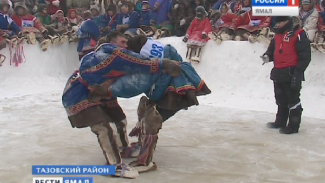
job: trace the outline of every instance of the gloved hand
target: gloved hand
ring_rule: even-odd
[[[185,25],[186,21],[187,20],[183,19],[181,20],[180,21],[180,26],[181,26]]]
[[[181,75],[182,74],[182,70],[180,65],[178,65],[178,62],[171,60],[167,59],[163,59],[162,66],[162,71],[167,73],[169,75],[173,77],[177,77]]]
[[[292,78],[291,84],[291,88],[297,90],[301,89],[301,86],[303,78],[303,71],[299,70],[300,69],[295,69],[295,71]]]
[[[263,64],[262,65],[264,65],[266,63],[270,62],[269,56],[265,54],[264,54],[261,56],[259,57],[262,58]]]
[[[35,13],[36,13],[38,9],[37,5],[35,5],[32,10],[34,14]]]
[[[186,35],[183,39],[183,42],[187,43],[186,42],[188,41],[188,37]]]
[[[202,39],[206,39],[208,36],[206,34],[202,34]]]

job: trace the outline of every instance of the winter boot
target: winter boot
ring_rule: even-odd
[[[157,165],[152,161],[158,138],[158,135],[159,131],[162,127],[162,123],[163,121],[161,116],[157,110],[156,111],[156,106],[151,104],[151,105],[147,106],[146,109],[144,116],[141,120],[141,147],[140,154],[137,159],[136,161],[130,163],[130,166],[132,166],[137,169],[139,173],[145,172],[152,171],[157,169]]]
[[[220,45],[222,43],[222,39],[220,34],[217,33],[212,31],[212,33],[211,31],[208,35],[208,37],[213,40],[218,44],[216,45]]]
[[[275,122],[271,122],[267,123],[267,126],[270,128],[279,129],[277,128],[282,128],[286,127],[289,115],[289,109],[288,107],[284,105],[285,106],[281,105],[278,105],[278,110],[276,115],[276,119]]]
[[[116,167],[116,172],[115,176],[119,177],[130,178],[135,178],[139,176],[139,175],[138,171],[133,168],[126,165],[122,164],[122,161],[115,138],[114,139],[113,131],[110,126],[108,122],[106,123],[97,124],[92,126],[91,127],[91,131],[97,135],[98,141],[105,157],[107,162],[107,165],[115,165]]]
[[[27,40],[28,44],[36,45],[36,37],[35,33],[31,32],[28,33],[27,32],[25,38],[26,36]]]
[[[300,104],[299,106],[294,109],[290,109],[289,122],[288,126],[284,128],[280,129],[280,131],[279,132],[283,134],[289,134],[298,133],[300,127],[302,112],[303,110]]]
[[[60,37],[56,35],[54,36],[50,36],[49,34],[49,38],[50,38],[53,45],[59,45],[60,43]]]
[[[161,33],[162,34],[160,29],[158,29],[153,36],[153,39],[159,39],[161,37]]]
[[[47,51],[50,44],[51,44],[51,40],[49,39],[41,38],[40,40],[40,44],[42,51]]]

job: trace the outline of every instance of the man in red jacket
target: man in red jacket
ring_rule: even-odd
[[[305,31],[301,27],[299,23],[295,25],[292,17],[286,16],[276,17],[275,35],[270,44],[266,52],[261,57],[265,63],[272,61],[274,62],[274,67],[271,72],[271,79],[274,83],[274,88],[276,103],[278,105],[278,109],[275,122],[271,122],[267,124],[269,128],[280,128],[280,133],[289,134],[298,133],[301,121],[301,116],[303,110],[300,99],[300,93],[302,81],[304,81],[304,72],[310,63],[311,55],[310,42]],[[287,123],[289,117],[289,123]]]
[[[36,44],[36,38],[40,43],[43,50],[44,51],[46,51],[51,41],[48,39],[43,38],[48,36],[47,35],[47,29],[43,27],[42,23],[34,16],[28,13],[28,10],[26,6],[23,2],[19,2],[15,4],[14,12],[15,10],[15,15],[12,16],[13,21],[20,27],[27,38],[29,43],[32,44]]]

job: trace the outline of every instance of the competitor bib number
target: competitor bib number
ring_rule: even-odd
[[[152,50],[150,52],[150,56],[148,57],[153,58],[163,58],[163,54],[164,48],[155,44],[152,44]]]
[[[154,41],[149,38],[146,43],[142,48],[140,52],[141,55],[146,57],[153,58],[158,58],[162,59],[164,56],[164,45],[159,42],[155,41]]]

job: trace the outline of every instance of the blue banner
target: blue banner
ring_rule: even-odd
[[[252,6],[259,6],[270,7],[274,6],[277,7],[281,6],[283,7],[288,6],[288,0],[252,0]]]
[[[93,183],[93,177],[63,177],[63,182],[61,183]]]
[[[116,166],[104,165],[33,165],[32,168],[32,174],[35,175],[115,175],[116,171]]]

